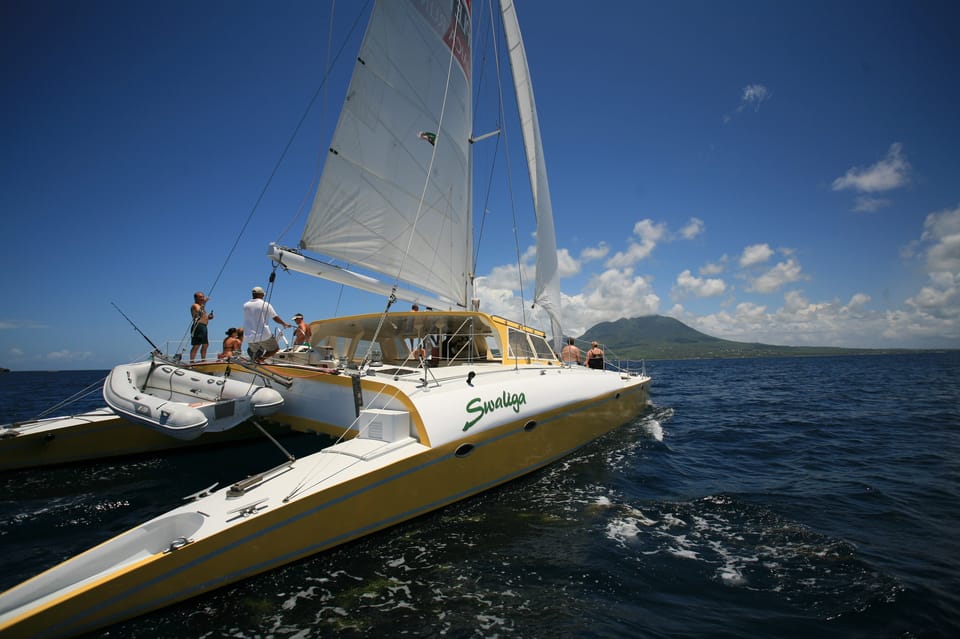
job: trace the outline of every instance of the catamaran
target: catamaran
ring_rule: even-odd
[[[82,633],[166,606],[342,544],[471,496],[548,465],[642,414],[651,380],[646,374],[562,364],[554,349],[562,335],[556,243],[538,120],[526,57],[512,0],[499,2],[521,121],[537,223],[536,304],[550,315],[551,333],[482,311],[475,296],[472,198],[471,1],[388,0],[375,3],[306,226],[298,247],[269,246],[268,255],[275,267],[318,276],[384,296],[384,312],[313,321],[310,345],[285,350],[261,363],[232,371],[232,376],[275,389],[284,400],[278,416],[306,429],[333,430],[344,436],[333,445],[219,489],[212,487],[190,496],[188,502],[62,563],[0,595],[0,634],[50,638]],[[212,376],[233,365],[232,361],[192,367]],[[424,308],[416,312],[391,308],[400,299]],[[349,269],[307,255],[314,252],[351,265]]]

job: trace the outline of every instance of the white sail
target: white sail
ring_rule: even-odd
[[[500,5],[516,94],[537,221],[537,246],[536,277],[534,304],[543,308],[550,316],[555,344],[558,348],[562,335],[560,319],[561,306],[558,262],[553,215],[535,100],[525,51],[514,6],[512,0],[500,0]]]
[[[472,273],[472,222],[469,139],[472,129],[471,86],[471,20],[468,2],[425,3],[408,0],[393,0],[375,4],[300,246],[401,281],[466,307],[472,293],[468,288]]]

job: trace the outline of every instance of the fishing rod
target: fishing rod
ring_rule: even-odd
[[[133,327],[154,349],[154,354],[159,355],[163,353],[155,343],[140,330],[137,326],[115,303],[111,302],[114,307]]]

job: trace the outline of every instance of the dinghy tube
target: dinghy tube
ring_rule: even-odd
[[[283,405],[283,397],[275,389],[206,374],[162,362],[146,361],[114,367],[104,384],[103,395],[106,402],[114,411],[128,420],[181,440],[192,440],[207,432],[216,432],[229,429],[254,416],[265,416],[277,412]]]

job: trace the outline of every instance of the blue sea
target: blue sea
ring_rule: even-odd
[[[647,362],[655,381],[648,413],[554,465],[488,493],[301,562],[96,633],[98,637],[306,638],[311,637],[818,637],[960,637],[960,352],[938,354]],[[269,443],[260,443],[0,475],[0,589],[5,589],[71,555],[178,504],[181,497],[217,482],[225,483],[280,462],[283,457]],[[104,376],[103,371],[0,374],[0,422],[23,418]],[[319,441],[307,435],[287,440],[297,455],[309,452]]]

